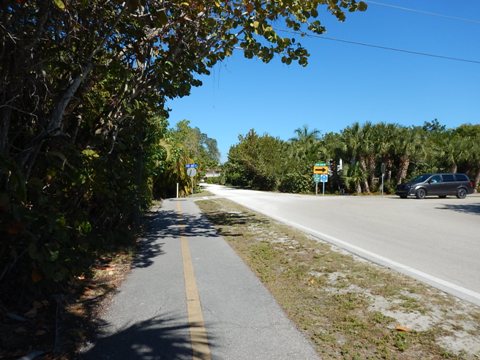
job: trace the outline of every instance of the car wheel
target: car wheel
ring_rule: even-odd
[[[417,190],[416,189],[415,195],[417,199],[424,199],[426,195],[426,193],[425,189],[421,188]]]
[[[439,198],[445,198],[448,196],[446,195],[439,195]]]
[[[456,193],[457,198],[462,199],[464,199],[466,197],[467,193],[466,189],[462,188],[461,188],[457,190],[457,195]]]

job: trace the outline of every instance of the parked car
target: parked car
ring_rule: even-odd
[[[428,196],[439,196],[440,198],[444,198],[449,195],[455,195],[461,199],[465,198],[467,194],[472,194],[474,190],[473,184],[466,174],[458,173],[439,173],[435,174],[423,174],[408,182],[397,186],[396,190],[396,194],[402,198],[406,198],[410,195],[415,195],[417,199],[422,199]]]

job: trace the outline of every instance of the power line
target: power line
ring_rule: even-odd
[[[409,50],[390,47],[372,44],[361,42],[352,41],[330,37],[323,36],[314,34],[309,34],[301,32],[279,29],[278,31],[309,37],[312,37],[320,39],[343,43],[373,48],[404,53],[415,55],[437,58],[454,61],[465,62],[469,63],[480,64],[480,60],[473,60],[462,58],[446,56],[435,54],[423,52]]]
[[[375,1],[367,0],[367,4],[372,4],[387,7],[401,10],[406,11],[418,13],[420,14],[432,16],[439,17],[466,22],[480,24],[480,20],[470,19],[461,17],[446,15],[438,13],[409,8],[380,2]]]

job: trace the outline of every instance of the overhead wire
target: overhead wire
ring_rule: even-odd
[[[310,34],[298,31],[288,30],[282,29],[278,29],[278,31],[295,34],[306,37],[312,37],[324,40],[356,45],[361,46],[373,48],[404,53],[422,56],[437,58],[454,61],[472,63],[476,64],[480,64],[480,60],[474,60],[456,57],[446,56],[442,55],[410,50],[391,47],[373,44],[363,42],[353,41],[319,35],[314,34]]]
[[[362,42],[347,40],[315,34],[310,34],[303,32],[291,30],[279,29],[278,31],[325,40],[349,44],[373,48],[404,53],[421,56],[436,58],[453,61],[471,63],[476,64],[480,64],[480,60],[476,60],[442,55],[419,51],[398,48]],[[433,12],[415,9],[394,5],[372,0],[366,0],[367,4],[373,4],[397,9],[407,11],[419,13],[425,15],[440,17],[461,21],[480,24],[480,21],[472,19],[462,18],[464,17],[451,16]]]
[[[416,9],[401,6],[370,0],[366,0],[367,5],[368,4],[372,4],[380,6],[412,12],[431,16],[440,17],[448,19],[466,22],[480,24],[480,20],[478,20],[466,18],[454,16],[442,14],[434,12],[427,11]]]

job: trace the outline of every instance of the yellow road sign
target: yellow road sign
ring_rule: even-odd
[[[314,166],[313,169],[313,173],[316,174],[328,174],[328,166]]]

